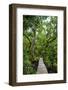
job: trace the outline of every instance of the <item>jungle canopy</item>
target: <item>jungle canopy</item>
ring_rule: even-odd
[[[42,56],[45,65],[46,65],[48,72],[49,73],[57,73],[57,16],[41,16],[35,15],[37,16],[29,15],[23,15],[23,74],[36,74],[39,60]]]

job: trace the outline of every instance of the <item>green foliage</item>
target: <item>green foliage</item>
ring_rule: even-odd
[[[55,16],[38,16],[24,15],[23,18],[23,48],[24,46],[23,50],[24,54],[23,55],[23,73],[26,74],[35,74],[37,70],[38,60],[39,62],[40,57],[43,57],[44,62],[47,67],[49,73],[56,73],[57,71],[57,17]]]

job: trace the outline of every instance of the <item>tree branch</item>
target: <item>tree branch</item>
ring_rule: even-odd
[[[29,43],[30,43],[29,48],[31,47],[31,42],[28,36],[24,33],[22,34],[28,39]]]
[[[47,43],[50,43],[56,39],[56,37],[52,39]]]
[[[48,47],[49,43],[53,42],[56,38],[57,37],[54,38],[49,41],[47,41],[47,43],[46,47]]]

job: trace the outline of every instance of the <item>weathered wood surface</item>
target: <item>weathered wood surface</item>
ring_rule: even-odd
[[[37,74],[43,74],[48,73],[47,69],[43,61],[43,58],[40,58],[39,61],[37,70]]]

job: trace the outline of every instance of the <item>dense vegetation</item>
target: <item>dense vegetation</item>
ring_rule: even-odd
[[[24,15],[23,18],[23,53],[24,51],[23,56],[23,74],[35,74],[37,71],[38,62],[40,58],[41,57],[42,57],[47,68],[49,73],[56,73],[57,71],[57,17],[55,16],[38,16]]]

